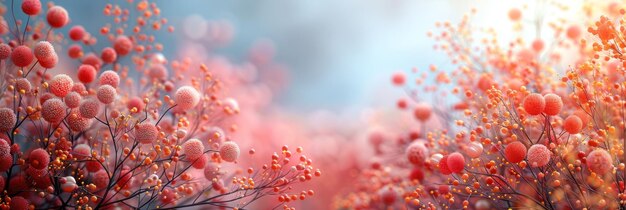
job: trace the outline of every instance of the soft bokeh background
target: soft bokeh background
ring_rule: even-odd
[[[385,97],[372,93],[384,91],[391,88],[388,81],[391,73],[401,70],[407,71],[413,66],[426,66],[430,63],[445,62],[444,55],[432,52],[432,41],[425,36],[436,20],[456,20],[471,7],[472,1],[389,0],[307,1],[245,1],[191,0],[182,2],[176,1],[156,1],[163,13],[177,29],[174,36],[164,34],[158,38],[166,44],[166,56],[175,52],[174,46],[177,38],[182,38],[185,29],[183,23],[191,16],[199,16],[207,20],[226,21],[232,24],[235,33],[231,43],[216,50],[234,61],[246,59],[248,48],[260,39],[271,40],[275,46],[276,60],[283,63],[289,71],[289,88],[274,101],[290,110],[308,112],[321,109],[325,109],[335,112],[342,112],[376,104]],[[101,12],[104,2],[88,1],[57,1],[67,8],[71,15],[72,24],[81,24],[91,31],[97,30],[101,25],[93,25],[93,17],[100,18],[100,15],[93,15],[93,11]],[[197,30],[203,29],[198,25]]]
[[[472,8],[477,8],[480,14],[478,20],[492,26],[511,27],[505,16],[510,7],[526,5],[533,8],[538,1],[453,0],[443,1],[421,0],[357,0],[335,1],[293,1],[289,0],[267,1],[244,1],[196,0],[176,1],[156,0],[163,13],[177,29],[174,35],[162,35],[158,38],[166,44],[165,57],[175,54],[177,39],[185,38],[185,21],[191,20],[192,31],[207,29],[198,22],[198,17],[207,21],[226,21],[232,25],[234,36],[228,45],[220,47],[215,51],[235,61],[245,60],[249,47],[259,40],[270,40],[275,46],[276,60],[285,64],[289,73],[289,87],[274,101],[285,108],[299,112],[309,112],[322,109],[340,113],[365,107],[387,104],[394,94],[403,94],[399,90],[390,91],[389,75],[397,71],[409,71],[412,67],[425,68],[432,63],[445,66],[446,56],[432,50],[433,40],[426,37],[426,33],[433,28],[436,21],[447,21],[456,22]],[[94,18],[101,18],[101,15],[93,15],[94,11],[101,11],[105,1],[76,1],[62,0],[57,2],[65,6],[71,14],[72,24],[81,24],[91,31],[97,30],[102,24],[94,24]],[[568,2],[572,8],[581,1]]]
[[[443,1],[421,0],[357,0],[335,1],[293,1],[289,0],[269,1],[236,1],[202,0],[171,1],[157,0],[157,4],[162,8],[162,12],[176,28],[175,36],[165,35],[158,37],[168,46],[164,55],[169,56],[175,52],[176,39],[185,38],[185,21],[201,19],[213,21],[226,21],[232,25],[234,36],[229,45],[221,47],[216,51],[235,61],[245,60],[250,46],[261,39],[271,40],[275,46],[276,60],[284,63],[289,72],[289,87],[274,101],[285,108],[300,112],[308,112],[323,109],[338,113],[376,105],[389,104],[387,99],[394,97],[375,93],[402,94],[399,90],[390,91],[389,75],[397,71],[408,71],[413,67],[425,68],[432,63],[445,65],[446,59],[445,55],[432,51],[433,40],[426,37],[426,33],[434,27],[434,21],[457,21],[472,8],[477,8],[480,14],[477,22],[487,22],[491,25],[511,26],[506,19],[506,12],[513,6],[527,5],[533,8],[535,1],[453,0]],[[106,2],[94,1],[71,1],[63,0],[57,2],[66,6],[72,17],[72,24],[80,24],[91,30],[96,30],[101,26],[93,24],[93,17],[100,18],[92,11],[100,11]],[[192,23],[194,31],[205,29],[197,21]]]

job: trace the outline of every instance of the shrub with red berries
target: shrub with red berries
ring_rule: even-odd
[[[371,142],[376,155],[370,167],[360,169],[357,183],[353,191],[337,198],[335,206],[340,209],[605,209],[626,209],[626,148],[624,83],[626,64],[626,31],[624,27],[625,4],[619,3],[583,3],[584,13],[580,18],[595,21],[584,30],[588,23],[541,13],[548,10],[557,13],[571,9],[567,3],[552,3],[537,5],[538,11],[528,7],[510,9],[507,14],[514,36],[498,36],[507,26],[477,28],[473,21],[481,13],[475,8],[457,23],[447,22],[436,22],[437,31],[428,33],[436,42],[434,49],[445,52],[451,62],[439,66],[431,65],[427,70],[413,69],[412,74],[398,73],[391,75],[391,83],[405,89],[410,100],[402,98],[396,103],[402,114],[413,118],[416,129],[399,131],[395,128],[406,122],[378,126],[386,128],[373,134],[378,141]],[[525,32],[531,32],[537,36],[528,37]]]
[[[33,0],[25,0],[2,7],[0,56],[2,68],[0,89],[0,209],[174,209],[195,206],[233,208],[245,208],[262,197],[272,197],[273,204],[289,209],[290,203],[313,196],[313,191],[295,191],[293,186],[321,175],[321,171],[298,149],[293,154],[286,145],[278,152],[266,157],[252,157],[265,160],[265,164],[250,166],[245,172],[239,162],[255,155],[250,145],[240,146],[237,139],[229,137],[236,131],[235,126],[223,123],[246,109],[239,110],[236,99],[231,98],[221,78],[204,64],[190,65],[187,59],[166,59],[161,52],[166,46],[158,42],[156,31],[174,31],[155,3],[142,0],[119,4],[107,4],[99,13],[111,20],[96,31],[89,31],[86,26],[72,25],[72,13],[60,5]],[[24,13],[27,20],[15,19],[15,13]],[[190,70],[194,74],[186,76]]]

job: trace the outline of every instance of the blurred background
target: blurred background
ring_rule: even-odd
[[[244,1],[190,0],[183,3],[176,1],[156,1],[162,10],[162,16],[168,18],[176,30],[173,36],[165,34],[158,37],[166,46],[165,56],[170,57],[176,53],[176,43],[183,38],[201,39],[207,31],[209,22],[224,22],[231,26],[233,36],[227,45],[218,47],[214,51],[236,62],[246,59],[249,47],[262,40],[274,44],[275,60],[284,65],[287,72],[287,88],[275,98],[274,102],[286,109],[298,112],[310,112],[322,109],[337,113],[343,113],[365,107],[384,104],[393,105],[392,101],[383,99],[393,99],[393,96],[376,94],[382,92],[402,94],[401,90],[389,91],[391,87],[389,80],[391,73],[399,71],[408,71],[413,67],[426,67],[431,63],[440,63],[446,60],[445,55],[432,51],[432,40],[426,37],[426,33],[434,27],[434,22],[441,20],[457,20],[472,7],[481,6],[483,1],[377,0],[318,1]],[[101,18],[101,15],[93,15],[93,11],[100,11],[106,2],[92,1],[56,1],[66,7],[71,15],[71,24],[81,24],[89,31],[96,31],[102,24],[94,25],[92,17]],[[490,7],[498,7],[500,1],[489,1]],[[504,16],[507,10],[499,10],[499,16]]]
[[[299,112],[310,112],[321,109],[337,113],[343,113],[366,107],[394,105],[388,99],[393,99],[404,93],[397,89],[391,90],[390,75],[399,71],[408,72],[414,67],[426,69],[430,63],[445,67],[447,58],[443,53],[432,51],[433,41],[425,35],[433,28],[436,21],[458,22],[464,14],[475,8],[479,11],[474,23],[511,29],[511,23],[505,18],[509,8],[516,7],[534,7],[537,1],[458,0],[433,1],[429,0],[356,0],[334,1],[293,1],[289,0],[267,1],[249,1],[189,0],[182,3],[177,1],[155,0],[162,10],[162,16],[168,18],[176,30],[173,35],[162,34],[157,37],[166,45],[165,57],[175,56],[180,40],[202,40],[211,30],[211,24],[225,24],[230,34],[225,43],[210,50],[234,62],[246,61],[250,47],[260,42],[273,45],[276,61],[281,63],[286,71],[287,87],[272,101],[283,108]],[[106,2],[60,0],[56,3],[66,6],[71,15],[71,24],[81,24],[89,31],[97,31],[102,24],[94,24],[94,18],[102,18],[101,14],[94,16],[93,11],[101,11]],[[582,1],[567,2],[572,8],[576,8]],[[125,1],[112,1],[119,4]]]

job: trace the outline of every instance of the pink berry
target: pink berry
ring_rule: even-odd
[[[112,110],[109,114],[109,117],[113,119],[118,118],[120,116],[120,112],[116,110]]]
[[[185,110],[193,108],[200,102],[200,93],[194,88],[190,86],[182,86],[176,91],[174,99],[179,109]]]
[[[86,86],[85,88],[84,84],[80,83],[74,83],[74,85],[73,85],[71,90],[72,92],[76,92],[80,94],[81,96],[86,95],[87,95]]]
[[[469,143],[469,144],[465,149],[466,154],[470,157],[473,158],[478,158],[482,154],[484,149],[482,144],[479,142],[475,142],[477,141]]]
[[[43,103],[44,103],[48,100],[54,98],[55,98],[54,94],[50,93],[44,93],[40,96],[39,101],[41,102],[39,103],[43,105]]]
[[[142,123],[135,126],[135,137],[137,141],[143,144],[149,144],[153,143],[157,139],[159,132],[155,125],[148,123]]]
[[[117,58],[117,54],[113,48],[107,47],[103,49],[101,53],[101,58],[104,63],[113,63]]]
[[[164,90],[167,92],[171,92],[174,88],[174,84],[172,82],[168,81],[167,80],[164,84]]]
[[[410,163],[411,163],[415,165],[422,165],[426,159],[428,155],[428,149],[423,145],[425,144],[421,141],[415,141],[408,146],[405,152],[406,156]]]
[[[465,160],[464,156],[460,153],[458,152],[454,152],[448,156],[447,161],[448,168],[449,168],[451,172],[456,173],[460,173],[464,168],[465,164]]]
[[[586,163],[587,167],[590,171],[595,173],[599,175],[604,175],[611,171],[613,168],[613,161],[611,156],[606,150],[602,149],[596,149],[588,154],[586,159]]]
[[[145,106],[144,102],[141,99],[141,98],[135,96],[135,97],[130,98],[127,102],[127,107],[130,111],[131,110],[134,108],[136,108],[136,112],[142,112]]]
[[[115,99],[116,95],[116,89],[109,85],[103,85],[99,87],[96,93],[98,100],[104,104],[108,104],[112,103]]]
[[[220,148],[220,155],[223,160],[227,162],[233,162],[237,160],[240,154],[240,150],[238,145],[234,142],[230,141],[229,141],[222,143],[222,144]]]
[[[118,74],[117,73],[117,72],[111,70],[107,70],[102,73],[99,78],[99,85],[109,85],[115,88],[117,88],[120,82],[120,79]]]
[[[86,84],[90,83],[94,81],[97,73],[96,69],[93,66],[89,65],[80,65],[77,72],[77,77],[82,83],[86,83]]]
[[[99,114],[100,108],[100,102],[93,98],[89,98],[84,100],[83,101],[79,107],[79,111],[82,116],[89,119],[94,118]]]
[[[108,174],[105,170],[101,170],[97,172],[93,175],[92,182],[95,186],[96,184],[96,189],[103,189],[107,187],[110,179]]]
[[[544,95],[545,105],[543,112],[547,115],[551,116],[558,115],[560,112],[563,106],[563,102],[560,96],[551,93],[549,94]]]
[[[550,161],[552,152],[544,145],[540,144],[535,144],[530,147],[527,152],[527,158],[532,167],[539,167],[547,165]]]
[[[209,162],[204,168],[204,174],[206,179],[210,181],[213,181],[218,179],[219,178],[218,176],[220,175],[219,170],[220,169],[218,165],[214,163]]]
[[[589,113],[581,109],[574,111],[573,115],[577,116],[582,122],[582,127],[584,128],[589,122],[593,120]]]
[[[67,119],[67,123],[69,127],[72,131],[78,132],[82,132],[85,131],[91,126],[93,119],[85,118],[81,116],[79,110],[75,109],[73,109]]]
[[[405,74],[401,72],[400,72],[393,74],[392,79],[392,83],[397,86],[401,86],[405,84],[406,78]]]
[[[117,37],[114,42],[114,48],[118,55],[123,56],[127,55],[132,49],[133,45],[130,39],[126,36],[122,36],[124,35]]]
[[[60,122],[65,118],[66,114],[66,108],[65,104],[59,99],[57,98],[54,98],[47,100],[43,103],[41,113],[43,118],[48,122],[55,124]]]
[[[49,84],[50,92],[54,94],[59,97],[63,97],[68,94],[73,86],[73,80],[68,75],[62,74],[58,74],[52,78]]]
[[[79,58],[83,56],[83,51],[81,46],[76,44],[72,45],[68,48],[68,55],[70,58],[75,59]]]
[[[1,19],[0,22],[0,34],[3,35],[7,34],[10,31],[9,28],[7,21],[5,19]]]
[[[52,6],[48,11],[46,17],[48,23],[51,27],[56,28],[60,28],[66,25],[69,21],[69,17],[67,12],[63,7],[59,6]]]
[[[30,166],[36,169],[43,169],[47,167],[49,163],[50,159],[48,152],[43,149],[39,148],[34,150],[30,153],[29,158]]]
[[[17,121],[17,118],[13,110],[8,108],[0,108],[0,132],[5,133],[11,131],[15,125]]]
[[[0,45],[0,60],[4,60],[8,58],[11,54],[12,51],[10,46],[4,43],[3,43],[1,44]]]
[[[82,97],[79,93],[75,92],[69,92],[64,98],[65,104],[70,108],[76,108],[80,106],[80,103],[82,99]]]
[[[429,104],[425,103],[418,103],[417,105],[416,103],[414,110],[414,114],[415,118],[422,122],[423,122],[429,119],[432,114],[432,108]]]
[[[532,115],[538,115],[542,113],[545,107],[545,100],[543,96],[537,93],[533,93],[525,97],[523,103],[524,110],[529,114]]]
[[[83,58],[82,63],[82,64],[86,65],[90,65],[94,67],[97,70],[99,70],[102,65],[102,61],[98,56],[93,53],[89,53]]]
[[[21,8],[24,13],[28,15],[35,15],[39,14],[40,11],[42,6],[40,1],[38,0],[24,0],[22,3]]]
[[[200,158],[196,158],[198,159],[192,161],[192,167],[198,169],[203,169],[208,161],[209,161],[209,159],[208,155],[204,154],[206,155],[202,155]]]
[[[19,67],[23,67],[27,66],[33,62],[34,56],[32,51],[29,47],[22,45],[13,49],[12,53],[11,54],[11,60],[13,64]]]
[[[10,146],[7,140],[3,139],[0,139],[0,158],[3,158],[11,155],[10,152]]]
[[[54,68],[58,62],[58,56],[55,54],[54,54],[49,58],[51,59],[45,60],[39,60],[39,63],[43,68],[50,69]]]
[[[79,160],[83,160],[88,158],[92,156],[91,153],[91,148],[89,145],[85,144],[78,144],[72,149],[71,153],[73,156],[73,157],[78,159]]]
[[[204,146],[203,144],[200,140],[196,139],[190,139],[183,143],[182,147],[183,153],[189,161],[194,161],[199,158],[204,154]]]
[[[218,190],[223,190],[224,188],[224,184],[223,180],[219,179],[215,180],[214,179],[211,183],[211,187],[213,187],[213,189]]]
[[[575,115],[570,115],[565,119],[563,124],[564,130],[571,134],[575,134],[579,133],[582,129],[583,125],[581,118]]]
[[[163,65],[158,64],[152,65],[151,66],[148,70],[148,76],[154,80],[160,80],[158,81],[165,80],[168,76],[168,72],[166,68]]]
[[[509,162],[514,163],[518,163],[522,161],[526,156],[527,150],[526,146],[522,143],[518,141],[516,141],[507,145],[505,149],[505,157]]]
[[[235,112],[235,113],[239,112],[239,106],[238,101],[232,98],[224,98],[226,99],[222,100],[222,105],[224,109],[224,110],[228,110],[230,112]]]
[[[31,88],[32,88],[31,84],[29,80],[25,78],[18,78],[16,82],[16,87],[18,91],[24,91],[26,93],[30,92]]]
[[[208,140],[212,143],[221,143],[225,138],[225,134],[223,130],[219,127],[214,126],[208,128],[206,133],[208,134]]]
[[[35,58],[41,62],[43,61],[52,60],[56,53],[53,46],[49,42],[45,41],[40,41],[35,45],[34,50],[34,54]]]
[[[83,39],[86,33],[84,27],[80,25],[75,25],[77,26],[73,26],[69,31],[68,34],[71,40],[75,41],[79,41]]]

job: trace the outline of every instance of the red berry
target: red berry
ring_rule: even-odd
[[[118,55],[123,56],[127,55],[132,49],[133,45],[131,41],[128,37],[124,36],[119,36],[115,39],[114,44],[114,48]]]
[[[582,129],[583,122],[582,121],[578,116],[574,115],[569,115],[565,120],[563,124],[564,130],[571,134],[575,134],[579,133]]]
[[[594,172],[599,175],[603,175],[609,172],[613,169],[613,161],[611,156],[606,150],[602,149],[596,149],[588,154],[586,159],[586,163],[587,167],[590,171]]]
[[[544,96],[545,104],[545,106],[543,112],[547,115],[551,116],[558,115],[560,112],[563,106],[563,102],[560,96],[551,93]]]
[[[455,152],[449,155],[448,154],[447,163],[448,167],[452,173],[460,173],[464,168],[465,164],[465,160],[464,156],[460,153],[459,152]]]
[[[45,149],[38,148],[38,149],[33,150],[30,154],[29,158],[30,166],[36,169],[43,169],[47,167],[50,161],[50,157],[47,151],[43,150]]]
[[[21,8],[24,13],[28,15],[35,15],[39,14],[40,11],[42,6],[40,1],[38,0],[24,0],[22,3]]]
[[[69,17],[67,12],[63,7],[59,6],[52,6],[48,11],[46,18],[49,25],[54,28],[60,28],[66,25],[69,21]]]
[[[69,30],[68,34],[71,40],[75,41],[79,41],[83,39],[86,33],[84,28],[82,27],[84,26],[77,25],[75,26],[74,26]]]
[[[522,143],[518,141],[516,141],[507,145],[505,149],[505,156],[507,160],[508,161],[512,163],[518,163],[522,161],[526,156],[527,150],[526,146]]]
[[[533,93],[525,97],[523,103],[523,107],[526,112],[531,115],[538,115],[542,113],[545,107],[545,100],[543,96],[537,93]]]
[[[32,51],[29,47],[22,45],[15,48],[14,49],[11,54],[11,60],[13,64],[19,67],[23,67],[27,66],[33,62],[34,56]]]
[[[93,66],[89,65],[80,65],[77,72],[77,76],[78,80],[82,82],[87,84],[92,82],[95,80],[97,72],[95,68]]]

